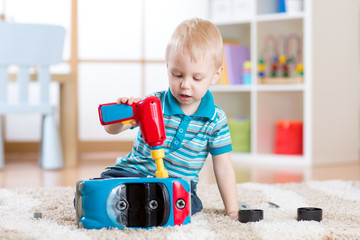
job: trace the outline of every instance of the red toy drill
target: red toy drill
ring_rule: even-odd
[[[156,177],[163,178],[167,178],[169,173],[165,170],[163,162],[164,155],[164,151],[161,146],[166,138],[164,123],[160,100],[154,96],[150,96],[139,102],[131,104],[133,105],[111,103],[99,105],[98,110],[101,124],[106,125],[121,122],[125,124],[135,120],[139,123],[141,133],[145,142],[152,148],[151,153],[152,157],[155,161],[157,166]]]

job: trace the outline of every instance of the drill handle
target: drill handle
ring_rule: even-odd
[[[105,104],[100,104],[98,108],[99,118],[102,125],[114,124],[115,123],[121,122],[124,124],[131,122],[132,120],[136,120],[135,115],[135,109],[136,102],[131,105],[123,104],[111,103],[107,103]]]

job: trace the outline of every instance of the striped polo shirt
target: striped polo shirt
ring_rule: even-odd
[[[178,177],[187,178],[196,183],[198,182],[198,175],[209,153],[213,155],[217,155],[232,151],[230,135],[227,120],[224,111],[215,105],[212,95],[209,90],[202,99],[201,103],[196,113],[190,116],[185,114],[180,107],[171,92],[167,91],[158,92],[151,94],[161,99],[166,135],[166,139],[162,146],[165,152],[164,165],[169,174],[169,177]],[[143,141],[140,131],[134,141],[134,145],[131,152],[125,157],[119,157],[116,162],[115,167],[110,167],[113,169],[119,169],[135,173],[139,173],[150,176],[155,176],[156,168],[155,162],[151,156],[151,148]]]

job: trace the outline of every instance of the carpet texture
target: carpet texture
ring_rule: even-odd
[[[86,230],[77,228],[75,221],[75,213],[73,206],[74,188],[69,187],[21,189],[0,189],[0,239],[75,239],[79,240],[86,239],[186,239],[311,239],[360,239],[360,182],[342,181],[335,180],[331,181],[318,181],[296,184],[269,184],[247,183],[237,185],[239,201],[247,203],[253,208],[264,209],[264,221],[244,224],[224,216],[223,205],[216,185],[203,185],[198,187],[198,193],[204,204],[204,210],[193,217],[190,225],[163,228],[161,227],[148,230],[142,229],[128,229],[122,230],[116,229]],[[296,217],[298,207],[318,207],[323,209],[323,222],[307,221],[297,222]],[[36,219],[32,217],[35,212],[42,212],[42,219]],[[268,202],[276,203],[280,208],[269,208]]]

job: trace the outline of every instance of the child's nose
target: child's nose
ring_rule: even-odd
[[[181,88],[187,89],[190,88],[190,81],[186,79],[182,79],[184,80],[181,82]]]

